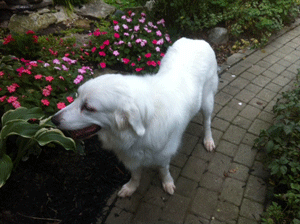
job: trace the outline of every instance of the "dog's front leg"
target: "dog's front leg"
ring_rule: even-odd
[[[118,196],[121,197],[128,197],[132,195],[136,190],[138,187],[140,183],[141,176],[142,170],[142,168],[137,168],[136,170],[132,170],[131,173],[131,177],[130,181],[123,185],[121,189],[118,193]]]
[[[172,195],[173,195],[176,188],[174,182],[174,181],[169,171],[169,165],[168,165],[164,167],[162,167],[159,169],[162,181],[163,188],[165,191],[166,192]]]

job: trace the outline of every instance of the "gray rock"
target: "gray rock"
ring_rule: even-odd
[[[90,18],[95,19],[105,18],[111,14],[112,14],[115,12],[116,8],[103,2],[102,0],[95,0],[87,4],[84,5],[80,8],[76,7],[75,9],[74,7],[75,12],[79,15]]]
[[[145,6],[150,12],[153,8],[155,3],[155,0],[150,0],[146,2]]]
[[[8,27],[11,32],[25,33],[29,30],[38,31],[38,30],[46,28],[51,24],[56,23],[57,19],[53,14],[47,13],[41,15],[38,13],[32,13],[28,15],[20,15],[14,14],[11,18]]]
[[[218,45],[219,44],[223,44],[227,43],[229,39],[228,30],[225,28],[220,27],[216,27],[209,31],[209,34],[208,39],[210,43]]]

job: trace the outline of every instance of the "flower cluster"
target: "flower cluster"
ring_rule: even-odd
[[[34,61],[16,58],[6,57],[6,67],[0,73],[0,107],[5,111],[12,108],[17,108],[21,106],[28,107],[32,107],[37,106],[42,108],[46,113],[50,115],[63,108],[73,101],[72,93],[75,93],[79,83],[89,78],[93,74],[93,70],[87,66],[80,66],[75,59],[72,59],[67,55],[62,58],[56,58],[52,61],[46,62],[40,60]],[[13,67],[13,71],[9,68]],[[80,82],[78,80],[80,76]]]
[[[153,72],[157,71],[160,64],[160,61],[171,42],[170,36],[166,32],[164,19],[160,20],[155,23],[148,21],[147,17],[145,13],[137,14],[129,11],[127,15],[124,15],[117,20],[113,20],[113,29],[111,33],[103,32],[97,30],[92,33],[91,43],[92,47],[89,53],[93,60],[97,61],[100,68],[104,68],[108,66],[115,66],[121,65],[126,71],[135,72]]]

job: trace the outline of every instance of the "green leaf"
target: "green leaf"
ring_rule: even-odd
[[[76,146],[75,141],[71,138],[65,136],[62,131],[61,131],[57,129],[49,129],[43,128],[37,132],[35,136],[35,138],[39,144],[39,145],[44,146],[48,144],[53,142],[59,144],[65,148],[67,150],[71,150],[75,151],[76,150]]]
[[[17,120],[21,119],[22,120],[26,120],[26,121],[33,118],[38,119],[40,119],[45,116],[41,108],[37,108],[39,107],[28,109],[23,107],[19,107],[18,109],[12,110],[7,111],[2,117],[2,126],[5,126],[7,122],[9,122],[13,120]]]
[[[287,167],[285,166],[281,166],[280,169],[282,175],[285,175],[287,172]]]
[[[11,135],[18,135],[25,138],[32,138],[40,128],[39,125],[35,124],[31,124],[26,121],[22,120],[16,120],[13,122],[8,122],[8,124],[3,127],[0,133],[0,139],[4,139]]]
[[[292,125],[285,125],[284,127],[284,131],[286,135],[290,135],[288,134],[292,133],[293,129],[294,126]]]
[[[11,159],[8,155],[4,154],[0,160],[0,188],[4,185],[6,181],[9,177],[11,173],[13,168],[13,164]]]
[[[266,144],[266,149],[269,154],[273,149],[274,147],[274,142],[271,140],[267,142],[269,143]]]

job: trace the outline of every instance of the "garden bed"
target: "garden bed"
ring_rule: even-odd
[[[0,216],[1,224],[12,223],[24,223],[28,224],[45,223],[96,223],[97,219],[101,217],[103,207],[105,206],[108,198],[123,184],[128,181],[130,176],[123,166],[112,153],[101,149],[100,144],[95,137],[86,141],[86,146],[85,155],[81,155],[58,148],[48,148],[42,152],[38,159],[32,158],[25,162],[20,163],[15,173],[14,171],[6,184],[1,188],[0,195]]]

